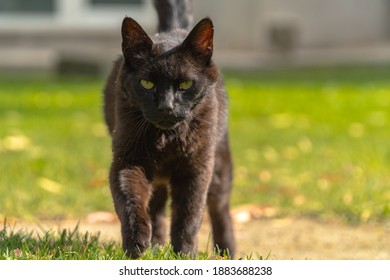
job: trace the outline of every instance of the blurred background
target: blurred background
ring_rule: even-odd
[[[195,22],[206,16],[213,18],[216,30],[216,60],[222,68],[261,68],[279,65],[312,65],[358,63],[384,63],[390,61],[390,0],[330,0],[326,1],[316,0],[212,0],[196,0],[193,4]],[[151,0],[0,0],[0,70],[22,72],[29,71],[47,73],[65,73],[74,71],[94,73],[107,73],[112,61],[120,52],[120,24],[125,15],[135,18],[149,33],[154,33],[157,25],[157,17]]]

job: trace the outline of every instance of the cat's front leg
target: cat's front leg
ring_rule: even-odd
[[[142,168],[138,167],[133,167],[120,170],[119,173],[112,169],[111,178],[111,187],[116,211],[121,222],[122,246],[127,256],[134,258],[138,258],[146,249],[149,246],[151,238],[151,220],[148,211],[148,206],[152,191],[152,187],[150,183],[147,179]]]
[[[196,237],[202,222],[203,214],[206,202],[207,191],[210,181],[210,177],[209,172],[178,172],[171,178],[172,212],[171,237],[172,246],[175,252],[182,252],[186,254],[195,252],[197,243]]]

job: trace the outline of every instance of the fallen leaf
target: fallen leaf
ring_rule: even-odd
[[[20,151],[28,149],[31,145],[31,142],[29,138],[23,135],[10,135],[12,136],[7,136],[3,141],[3,147],[5,150],[14,151]]]
[[[96,223],[113,223],[118,222],[118,219],[116,215],[110,212],[100,211],[96,212],[93,212],[88,214],[85,219],[87,223],[95,224]]]
[[[62,187],[63,186],[59,183],[55,181],[51,180],[47,178],[42,177],[40,178],[39,178],[37,183],[39,187],[40,187],[45,190],[52,193],[57,194],[61,193]]]
[[[254,219],[267,218],[272,218],[276,216],[278,212],[275,208],[270,206],[264,205],[245,205],[240,207],[239,207],[232,210],[232,214],[233,220],[237,223],[246,223]]]

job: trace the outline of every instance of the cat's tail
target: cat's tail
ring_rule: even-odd
[[[191,0],[154,0],[154,4],[158,14],[159,20],[158,32],[169,32],[175,29],[182,29],[189,30],[192,24],[193,20],[192,13]]]

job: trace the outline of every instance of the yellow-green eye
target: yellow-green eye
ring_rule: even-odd
[[[193,81],[189,81],[191,80],[187,81],[184,81],[179,84],[179,88],[182,90],[187,90],[191,88],[193,84]]]
[[[142,80],[144,79],[140,80],[140,83],[143,88],[147,90],[153,89],[155,86],[156,85],[152,82],[148,80]]]

